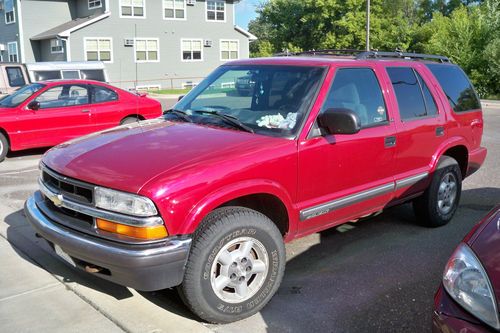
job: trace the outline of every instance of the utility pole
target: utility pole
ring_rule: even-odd
[[[370,0],[367,0],[366,17],[366,51],[370,51]]]

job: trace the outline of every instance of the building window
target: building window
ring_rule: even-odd
[[[159,62],[159,39],[150,39],[136,38],[134,43],[135,47],[135,56],[136,62]]]
[[[221,49],[220,59],[223,61],[239,59],[239,41],[237,40],[221,40],[220,43],[220,51]]]
[[[7,43],[8,53],[8,57],[9,62],[18,62],[19,57],[18,56],[18,43],[16,42],[9,42],[11,43]]]
[[[202,47],[203,41],[202,39],[182,39],[181,42],[182,60],[185,61],[203,61]]]
[[[186,19],[186,0],[163,0],[163,4],[164,16],[165,19],[178,19],[182,20]]]
[[[52,54],[63,53],[64,51],[62,43],[62,40],[58,39],[51,39],[50,42],[51,52]]]
[[[5,0],[5,10],[4,8],[5,14],[5,24],[10,24],[15,23],[15,15],[14,0]]]
[[[206,0],[207,12],[207,21],[216,21],[225,22],[226,18],[225,17],[225,1],[217,0],[216,1],[208,0],[207,2]]]
[[[88,7],[89,11],[91,9],[101,8],[102,6],[102,1],[100,0],[88,0]]]
[[[120,0],[120,16],[122,17],[126,17],[145,18],[146,12],[145,4],[146,0]]]
[[[85,57],[86,61],[95,61],[112,62],[112,38],[85,38]]]

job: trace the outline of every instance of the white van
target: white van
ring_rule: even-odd
[[[83,79],[94,80],[104,82],[108,82],[107,74],[104,63],[99,61],[91,62],[42,62],[22,64],[16,63],[0,63],[0,94],[8,94],[27,83],[47,80],[68,79]]]

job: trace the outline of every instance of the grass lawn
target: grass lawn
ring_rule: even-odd
[[[160,94],[177,95],[182,95],[187,93],[192,89],[188,88],[186,89],[171,89],[153,90],[150,92]]]

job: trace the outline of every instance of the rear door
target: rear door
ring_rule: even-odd
[[[125,115],[124,112],[128,110],[130,107],[126,101],[120,101],[119,94],[114,90],[104,86],[98,85],[91,85],[92,118],[92,125],[96,131],[118,126]],[[135,114],[135,109],[131,112]]]
[[[299,233],[305,233],[326,228],[334,224],[358,217],[382,208],[393,198],[394,178],[393,179],[395,150],[391,143],[395,136],[395,127],[390,117],[382,88],[379,81],[380,69],[375,66],[337,68],[320,112],[320,114],[328,109],[350,109],[356,112],[361,120],[362,128],[359,133],[350,135],[325,135],[320,133],[314,134],[314,130],[306,140],[299,143],[299,188],[298,192],[300,215]]]
[[[20,129],[26,133],[26,138],[25,142],[27,146],[51,146],[88,133],[92,132],[92,128],[90,118],[90,109],[88,89],[87,85],[83,84],[65,84],[51,87],[41,93],[32,100],[40,102],[40,109],[35,111],[27,108],[20,111]]]
[[[413,65],[399,64],[385,68],[392,87],[391,91],[393,108],[399,112],[394,116],[397,130],[395,146],[397,151],[395,167],[396,197],[406,197],[423,191],[426,187],[433,158],[439,147],[446,139],[445,123],[446,119],[443,104],[436,97],[437,95],[428,72],[422,64]]]

